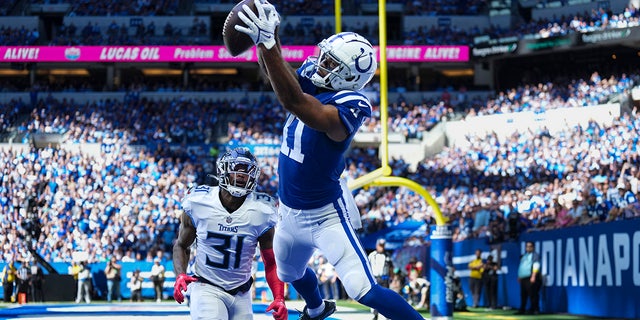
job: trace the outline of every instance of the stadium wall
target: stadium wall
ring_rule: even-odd
[[[525,252],[524,245],[525,241],[533,241],[537,251],[541,256],[541,267],[544,283],[541,293],[541,312],[552,314],[566,313],[612,319],[640,319],[640,305],[637,298],[640,294],[640,219],[634,219],[544,231],[535,231],[521,234],[517,242],[513,241],[496,244],[489,244],[486,239],[476,239],[454,242],[452,262],[461,281],[468,305],[472,305],[472,298],[469,286],[469,274],[468,263],[475,259],[475,250],[480,248],[484,261],[490,253],[501,267],[499,274],[498,291],[498,306],[515,309],[520,308],[520,289],[517,277],[520,256]],[[396,268],[402,269],[412,256],[418,257],[426,267],[430,265],[429,245],[404,247],[394,251],[394,263]],[[387,233],[381,232],[362,239],[364,246],[370,251],[377,238],[386,238],[388,244],[401,244],[398,235],[415,235],[416,226],[408,230],[401,230],[397,227],[386,228]],[[484,290],[481,296],[480,305],[487,305]],[[429,277],[430,273],[426,271],[424,276]]]
[[[497,245],[490,245],[481,239],[454,243],[454,255],[453,262],[456,268],[456,274],[461,277],[468,304],[472,304],[468,280],[469,273],[468,264],[474,257],[475,248],[483,251],[483,260],[491,252],[501,265],[498,288],[498,305],[520,308],[520,289],[517,279],[517,273],[520,256],[525,252],[524,245],[526,241],[533,241],[537,251],[541,256],[542,273],[544,278],[544,284],[541,294],[541,312],[546,313],[566,313],[607,318],[619,318],[636,319],[640,318],[640,305],[637,300],[640,295],[640,219],[634,219],[547,231],[531,232],[520,235],[520,242],[509,242]],[[486,301],[483,293],[482,301]]]

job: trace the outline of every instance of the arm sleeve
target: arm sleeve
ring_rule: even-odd
[[[269,286],[273,293],[274,299],[284,299],[284,283],[278,278],[277,273],[277,269],[273,249],[261,249],[261,253],[265,268],[265,277]]]

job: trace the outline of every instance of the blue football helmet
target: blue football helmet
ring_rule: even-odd
[[[317,86],[337,91],[342,90],[352,90],[356,91],[362,89],[373,77],[377,69],[377,58],[373,47],[367,39],[356,33],[352,32],[341,32],[330,37],[322,41],[318,44],[320,51],[320,55],[315,61],[316,72],[309,79]],[[318,73],[322,69],[324,76]]]
[[[235,197],[243,197],[255,190],[260,173],[260,169],[256,157],[246,148],[234,148],[227,151],[217,162],[217,177],[220,187],[228,192]]]

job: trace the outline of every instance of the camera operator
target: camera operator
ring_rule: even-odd
[[[116,257],[112,257],[108,263],[105,269],[105,273],[107,280],[107,286],[108,290],[107,297],[107,301],[110,302],[114,299],[121,303],[121,293],[120,289],[121,275],[121,265],[117,263]]]

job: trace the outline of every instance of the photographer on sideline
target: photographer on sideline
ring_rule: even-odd
[[[120,289],[121,275],[121,265],[117,263],[116,257],[112,257],[108,263],[105,269],[105,273],[107,280],[107,287],[108,291],[107,296],[107,301],[110,302],[114,299],[121,303],[121,293]]]

